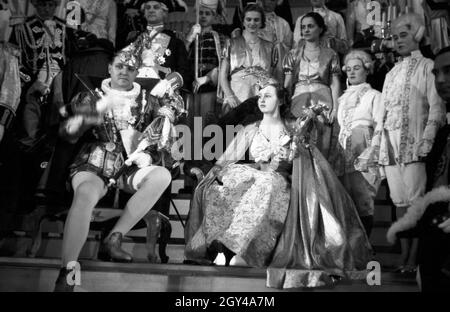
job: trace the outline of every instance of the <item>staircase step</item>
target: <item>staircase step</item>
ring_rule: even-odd
[[[174,220],[175,221],[171,221],[172,231],[171,238],[179,238],[184,239],[184,229],[180,221]],[[126,236],[133,237],[141,237],[145,238],[147,229],[146,228],[142,228],[142,229],[133,230],[129,232]]]
[[[207,266],[195,266],[176,264],[158,264],[138,263],[124,264],[94,261],[81,261],[81,286],[76,286],[76,291],[106,291],[123,292],[127,291],[184,292],[237,292],[241,291],[250,292],[277,292],[281,290],[266,287],[266,269],[235,267]],[[59,260],[53,259],[0,258],[0,291],[52,291],[60,266]],[[401,291],[418,292],[414,279],[387,272],[381,272],[381,286],[368,286],[365,280],[351,281],[343,281],[332,288],[310,289],[305,290],[311,292],[334,291],[338,292],[349,291],[365,291],[369,292],[390,291]],[[299,288],[291,291],[301,291]]]

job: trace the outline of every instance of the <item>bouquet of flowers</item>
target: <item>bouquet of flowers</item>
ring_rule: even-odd
[[[302,114],[295,122],[293,126],[293,137],[290,149],[290,153],[289,160],[293,160],[297,156],[298,146],[301,144],[308,146],[310,143],[310,133],[314,126],[315,121],[316,121],[319,115],[325,118],[325,113],[330,109],[325,105],[317,102],[306,108],[305,109]]]

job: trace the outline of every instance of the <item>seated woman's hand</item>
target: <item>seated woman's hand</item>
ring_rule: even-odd
[[[217,165],[215,165],[212,169],[211,167],[211,172],[212,174],[219,183],[220,184],[222,184],[222,167]]]
[[[327,115],[328,123],[331,124],[336,120],[337,116],[337,110],[334,109],[332,110],[327,114],[325,115]]]
[[[138,166],[138,168],[142,168],[150,166],[152,163],[152,159],[150,155],[146,153],[142,152],[138,152],[130,155],[128,159],[125,162],[125,164],[129,166],[130,165],[134,164]]]
[[[423,139],[421,140],[420,139],[417,149],[418,151],[418,155],[421,157],[426,157],[429,153],[431,150],[433,146],[433,140]]]
[[[289,149],[285,147],[281,146],[282,147],[279,147],[275,154],[276,155],[272,158],[276,161],[279,161],[288,159],[290,154],[290,149]]]

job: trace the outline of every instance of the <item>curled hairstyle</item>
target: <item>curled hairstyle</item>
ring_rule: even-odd
[[[305,17],[306,18],[308,17],[313,19],[318,27],[322,29],[320,36],[321,37],[325,34],[328,28],[325,23],[324,19],[323,18],[319,13],[314,12],[310,12],[306,14],[301,18],[301,22],[300,25],[303,21]],[[301,32],[302,34],[304,33],[302,32]]]
[[[363,66],[367,71],[368,73],[372,73],[373,71],[374,63],[371,56],[366,52],[362,50],[350,50],[346,55],[344,59],[344,64],[343,69],[344,73],[346,70],[347,62],[353,59],[357,59],[360,60]]]
[[[251,3],[253,4],[249,4],[244,8],[243,15],[244,20],[247,12],[259,12],[261,17],[261,29],[264,29],[266,25],[266,19],[265,15],[264,10],[259,4],[257,4]]]
[[[425,30],[425,26],[422,19],[421,18],[418,14],[412,13],[407,13],[400,16],[392,22],[392,29],[396,29],[402,26],[405,26],[412,35],[417,42],[420,42],[423,38]]]
[[[283,118],[289,115],[290,110],[289,109],[288,93],[287,91],[280,82],[273,78],[269,78],[268,80],[259,84],[259,90],[260,90],[269,86],[271,86],[275,88],[276,92],[276,96],[280,103],[279,110],[280,108],[280,114]]]

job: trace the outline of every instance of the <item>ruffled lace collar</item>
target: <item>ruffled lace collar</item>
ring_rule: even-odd
[[[359,91],[366,87],[370,87],[370,86],[367,82],[356,85],[351,85],[346,89],[344,94],[351,94]]]
[[[357,104],[358,95],[363,89],[367,88],[371,89],[371,88],[370,84],[366,83],[360,83],[362,84],[355,85],[351,85],[345,90],[344,94],[340,97],[338,101],[339,101],[340,105],[345,105],[349,107],[352,107]]]
[[[108,78],[108,79],[103,80],[101,87],[102,91],[104,91],[106,95],[116,97],[126,98],[127,99],[134,100],[137,98],[141,91],[141,86],[137,83],[133,82],[133,87],[131,90],[127,91],[123,91],[112,89],[110,85],[111,79],[112,78]]]
[[[411,59],[416,59],[423,58],[423,56],[420,50],[414,50],[416,51],[412,51],[410,56],[402,57],[399,60],[399,62],[407,61]]]

